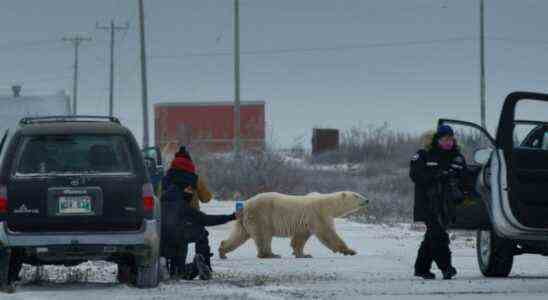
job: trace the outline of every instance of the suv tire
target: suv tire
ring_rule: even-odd
[[[481,230],[477,232],[476,246],[478,263],[482,274],[486,277],[508,277],[512,269],[513,263],[515,244],[511,241],[500,237],[492,230]]]
[[[134,283],[137,288],[154,288],[158,286],[160,279],[160,259],[157,254],[152,257],[152,261],[150,266],[143,266],[139,265],[138,260],[134,268],[135,272],[135,276],[134,277],[135,281]]]

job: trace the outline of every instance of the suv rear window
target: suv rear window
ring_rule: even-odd
[[[124,137],[115,135],[47,135],[43,136],[32,136],[24,137],[18,152],[15,170],[16,175],[20,176],[77,173],[132,173],[133,170],[129,153],[127,141]]]

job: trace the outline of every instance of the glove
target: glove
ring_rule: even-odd
[[[474,201],[470,195],[467,195],[464,199],[462,203],[459,206],[462,208],[466,208],[475,205],[476,201]]]

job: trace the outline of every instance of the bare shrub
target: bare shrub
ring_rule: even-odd
[[[302,145],[298,145],[287,151],[268,149],[264,151],[242,153],[241,157],[237,158],[230,154],[210,154],[200,151],[193,151],[193,157],[198,166],[200,175],[206,177],[211,190],[215,192],[218,199],[233,199],[235,193],[239,192],[245,199],[263,192],[276,192],[300,195],[312,192],[329,193],[345,190],[355,191],[364,195],[370,199],[370,205],[367,213],[360,211],[350,217],[354,219],[369,222],[408,221],[412,219],[413,199],[413,184],[409,178],[408,172],[410,158],[419,148],[423,147],[420,137],[399,132],[386,125],[378,127],[353,128],[343,133],[339,151],[324,154],[314,158],[304,153]],[[459,138],[461,146],[468,155],[482,143],[480,137],[464,133]]]
[[[201,174],[206,177],[211,188],[222,199],[231,199],[235,192],[239,192],[245,197],[250,197],[256,194],[271,191],[275,191],[283,193],[290,193],[296,190],[302,183],[303,177],[299,169],[290,162],[289,163],[281,153],[269,150],[262,152],[250,152],[242,153],[239,158],[232,155],[210,155],[200,156],[197,160]]]
[[[390,128],[387,123],[382,126],[370,126],[363,128],[354,127],[342,134],[342,141],[340,149],[340,156],[344,161],[352,163],[360,163],[372,161],[381,162],[390,162],[401,167],[405,166],[408,162],[409,154],[415,152],[420,143],[418,138],[408,134],[399,132]]]

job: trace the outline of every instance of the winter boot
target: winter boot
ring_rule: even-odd
[[[210,280],[212,276],[212,271],[210,266],[209,259],[200,254],[196,254],[194,261],[194,263],[197,269],[199,274],[199,278],[202,280]]]
[[[0,293],[12,294],[15,293],[15,288],[13,284],[6,284],[2,286],[0,286]]]
[[[198,270],[195,263],[194,262],[190,264],[186,264],[184,273],[180,275],[180,278],[184,280],[194,280],[199,274]]]
[[[118,269],[117,278],[118,282],[122,284],[126,284],[131,282],[131,268],[129,265],[125,264],[118,264]]]
[[[418,272],[416,270],[414,275],[417,277],[420,277],[426,280],[434,280],[436,278],[435,274],[429,271],[425,272]]]
[[[449,280],[453,278],[453,277],[457,275],[457,270],[453,267],[451,266],[447,269],[442,271],[444,281],[445,280]]]

